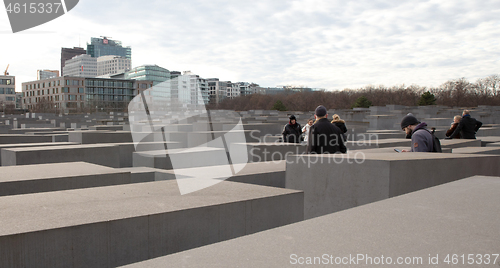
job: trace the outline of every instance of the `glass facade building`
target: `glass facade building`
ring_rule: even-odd
[[[108,39],[105,37],[102,38],[91,38],[91,43],[87,45],[87,53],[92,57],[98,57],[110,55],[114,55],[124,57],[131,60],[131,47],[123,47],[121,41]]]
[[[144,65],[136,67],[125,73],[125,79],[144,80],[153,81],[153,85],[157,85],[171,78],[171,74],[169,70],[156,65]]]

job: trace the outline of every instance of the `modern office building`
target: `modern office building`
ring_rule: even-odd
[[[64,76],[83,77],[96,77],[98,72],[97,65],[97,59],[90,56],[90,55],[85,54],[83,55],[79,55],[72,58],[66,61],[64,69]]]
[[[16,102],[15,87],[15,76],[5,75],[0,75],[0,108],[3,113],[6,109],[14,109],[15,107]]]
[[[230,92],[232,89],[232,85],[231,81],[221,81],[217,78],[208,78],[210,79],[206,79],[206,80],[208,84],[208,90],[209,102],[212,104],[218,104],[227,98],[228,90],[228,88]]]
[[[161,67],[157,65],[144,65],[135,67],[125,73],[125,79],[145,80],[152,81],[154,85],[164,82],[171,78],[171,74],[169,70],[165,68]]]
[[[93,57],[98,58],[98,57],[111,55],[120,56],[131,60],[131,47],[123,47],[121,41],[109,39],[107,37],[97,38],[92,37],[90,43],[87,43],[87,54]]]
[[[64,68],[66,61],[74,57],[75,56],[83,54],[85,54],[88,52],[83,48],[79,47],[76,47],[72,48],[61,48],[61,76],[64,76],[63,68]]]
[[[109,55],[107,56],[102,56],[97,58],[97,76],[110,75],[110,76],[115,74],[124,73],[131,69],[131,60],[121,56]]]
[[[42,80],[50,78],[59,77],[59,71],[57,70],[37,70],[37,80]]]
[[[61,77],[22,83],[22,87],[23,97],[22,102],[23,108],[32,111],[69,113],[76,112],[88,112],[104,110],[111,111],[113,110],[120,111],[126,110],[128,104],[139,92],[152,87],[152,81],[139,81],[128,79],[118,79],[79,77],[65,76]]]

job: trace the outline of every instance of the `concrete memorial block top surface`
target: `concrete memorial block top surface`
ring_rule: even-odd
[[[243,201],[250,201],[256,199],[295,194],[300,194],[300,191],[260,186],[225,181],[205,189],[181,196],[178,189],[176,180],[169,180],[125,185],[111,186],[86,189],[70,190],[45,193],[27,194],[19,196],[8,196],[0,197],[0,236],[11,235],[57,228],[95,223],[156,214]]]
[[[110,174],[127,173],[127,171],[123,171],[90,163],[82,162],[72,162],[70,163],[64,163],[42,164],[35,165],[13,166],[0,167],[0,183],[18,181],[41,180],[50,178],[82,176]]]
[[[500,147],[465,147],[463,148],[457,148],[453,149],[453,153],[464,154],[475,154],[494,155],[500,155]]]
[[[496,147],[500,146],[500,142],[496,142],[498,143],[490,143],[486,144],[486,147]]]
[[[466,147],[481,147],[481,140],[473,139],[442,139],[444,140],[440,140],[442,148],[453,148],[451,149]]]
[[[483,137],[478,137],[479,140],[481,140],[481,146],[486,146],[491,143],[496,143],[500,142],[500,136],[487,136]]]
[[[24,143],[33,143],[48,142],[52,142],[52,136],[36,135],[11,134],[0,134],[0,144]]]
[[[336,266],[335,259],[339,257],[341,263],[343,257],[349,267],[447,267],[452,264],[444,262],[446,257],[452,262],[452,254],[458,254],[458,263],[453,267],[499,267],[493,263],[500,247],[500,233],[497,228],[500,217],[500,194],[500,178],[478,176],[454,182],[374,203],[246,236],[129,265],[123,267],[274,267],[297,266],[299,261],[305,265],[308,256],[312,264],[316,256],[316,264]],[[474,265],[468,264],[467,254],[473,254]],[[485,254],[489,254],[490,263],[485,266]],[[386,265],[379,264],[383,254]],[[406,257],[411,259],[409,264],[404,263]],[[379,265],[375,265],[374,259],[378,257]],[[349,262],[352,255],[357,262]],[[404,262],[398,265],[398,257]],[[465,253],[465,262],[460,256]],[[386,264],[391,257],[391,265]],[[371,264],[367,257],[373,258]],[[481,254],[481,263],[477,254]],[[327,255],[324,261],[323,254]],[[496,263],[500,262],[498,257]]]
[[[135,152],[135,154],[137,154],[148,157],[165,157],[170,154],[189,154],[201,152],[213,152],[224,151],[224,149],[211,147],[194,147],[192,148],[185,148],[173,149],[163,150],[143,151]]]
[[[239,176],[264,173],[279,172],[285,171],[286,167],[286,160],[281,160],[279,161],[273,161],[253,163],[241,164],[234,164],[236,170],[240,170],[237,174]],[[222,165],[220,166],[214,166],[200,167],[190,168],[171,170],[161,170],[161,172],[184,176],[188,177],[194,174],[210,174],[209,176],[212,178],[224,177],[225,178],[232,175],[227,173],[221,173],[221,167],[225,167],[228,165]],[[197,172],[193,172],[194,169]]]

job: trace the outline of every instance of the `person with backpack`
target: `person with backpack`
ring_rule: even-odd
[[[434,147],[435,137],[427,128],[427,123],[418,121],[417,118],[410,113],[403,118],[401,122],[401,127],[407,134],[406,138],[411,138],[411,148],[410,152],[435,152]],[[406,150],[402,150],[402,152],[409,152]],[[436,141],[439,142],[439,140]]]

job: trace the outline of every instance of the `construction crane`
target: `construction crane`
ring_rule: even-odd
[[[4,73],[5,76],[9,75],[8,70],[8,69],[10,65],[11,64],[8,64],[6,69]]]

